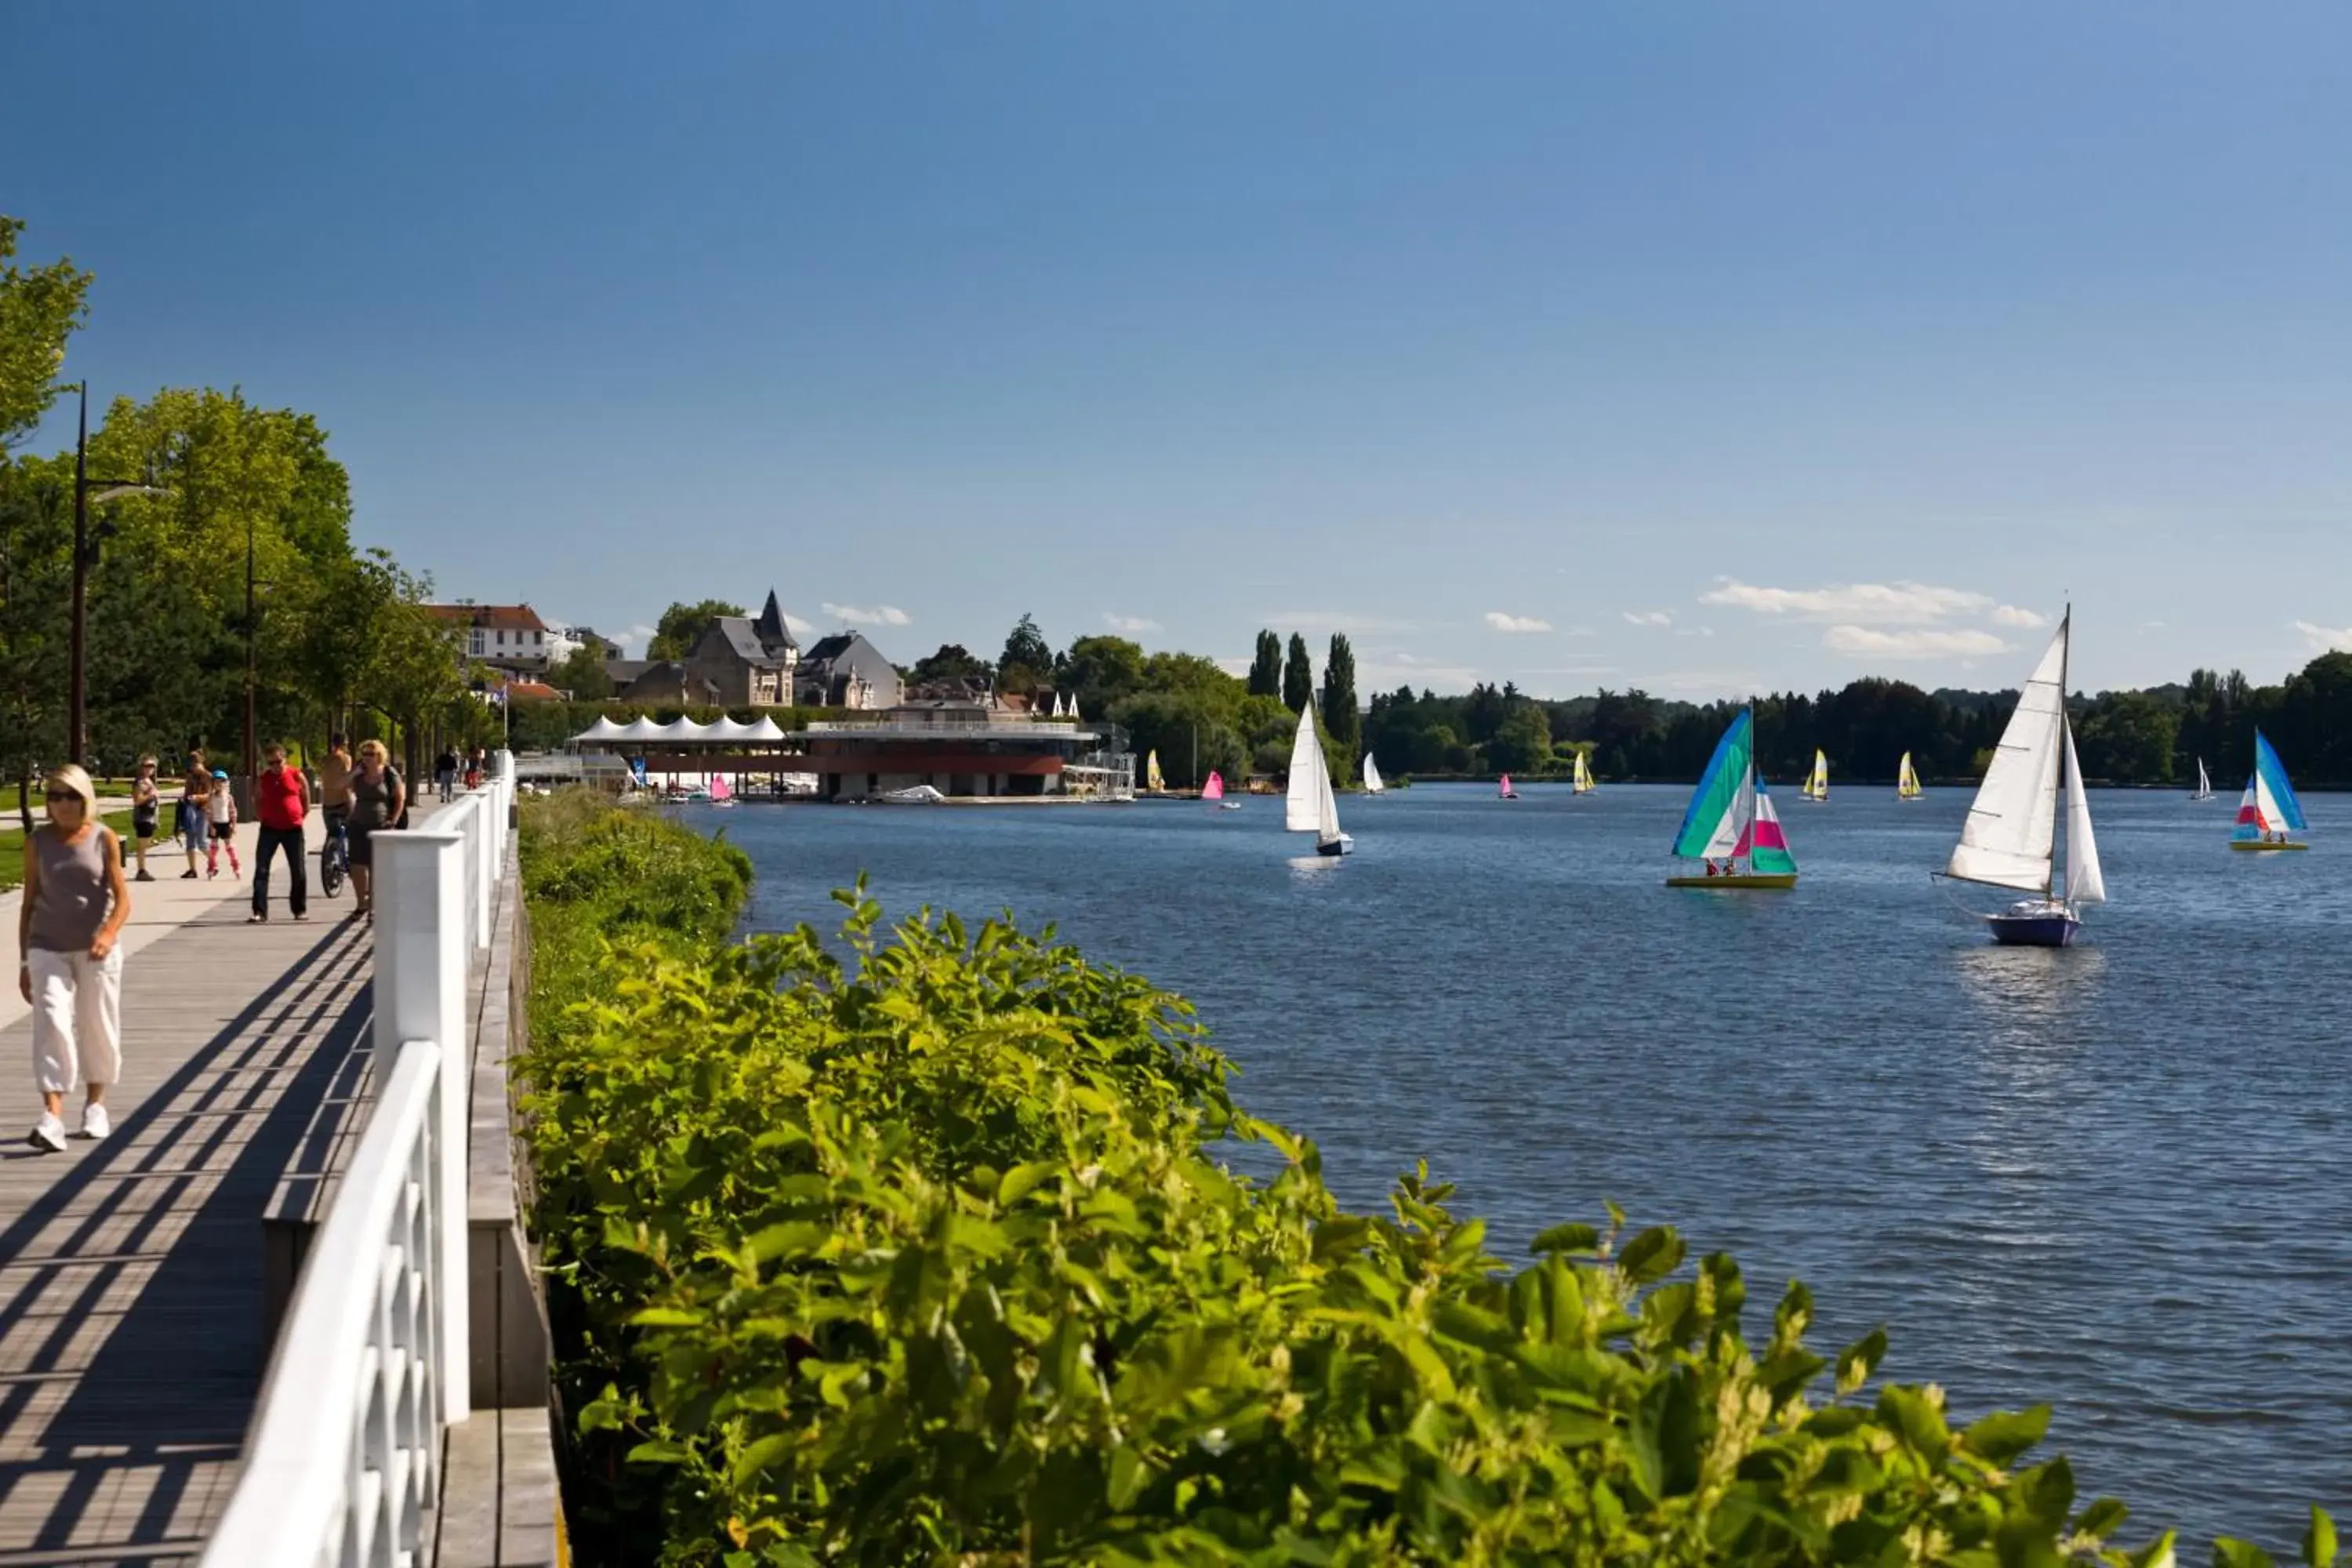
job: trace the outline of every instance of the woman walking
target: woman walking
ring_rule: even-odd
[[[177,810],[179,832],[186,853],[187,868],[181,879],[194,879],[199,876],[198,861],[206,852],[208,842],[208,816],[207,806],[213,785],[213,773],[205,766],[205,755],[200,748],[189,753]]]
[[[37,826],[24,845],[24,890],[19,920],[20,993],[32,1007],[36,1073],[44,1110],[28,1140],[43,1152],[63,1152],[67,1146],[63,1120],[66,1096],[78,1082],[87,1090],[79,1131],[84,1138],[101,1139],[111,1130],[102,1094],[121,1075],[120,1011],[121,956],[116,943],[131,907],[119,838],[99,820],[95,789],[83,768],[69,764],[48,774],[44,784],[47,822]]]
[[[353,915],[372,920],[372,837],[375,833],[392,828],[400,821],[406,804],[402,779],[390,763],[383,742],[372,739],[362,742],[347,788],[349,853],[355,905]]]
[[[135,879],[143,882],[155,880],[147,866],[146,854],[149,843],[157,837],[160,825],[161,793],[155,776],[159,761],[152,754],[140,757],[131,792],[133,846],[137,867]]]

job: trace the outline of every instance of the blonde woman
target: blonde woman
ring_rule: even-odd
[[[100,821],[94,787],[83,768],[69,764],[47,775],[44,798],[48,819],[27,837],[24,848],[24,891],[19,920],[20,993],[33,1009],[34,1061],[44,1110],[27,1141],[45,1152],[63,1152],[68,1145],[62,1120],[66,1096],[78,1082],[87,1089],[79,1132],[88,1139],[104,1138],[111,1129],[102,1094],[121,1075],[120,1016],[121,955],[116,943],[131,908],[119,837]]]
[[[353,915],[372,920],[372,837],[375,833],[392,828],[400,822],[406,803],[401,775],[390,765],[387,751],[380,741],[372,739],[362,742],[347,785],[349,855],[355,905]]]
[[[160,826],[161,792],[156,777],[159,759],[150,754],[140,757],[131,791],[133,847],[137,868],[135,879],[142,882],[155,880],[148,868],[146,858],[149,843],[157,837]]]

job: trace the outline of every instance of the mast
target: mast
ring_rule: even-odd
[[[2062,620],[2061,670],[2058,697],[2062,740],[2058,768],[2054,770],[2053,802],[2053,822],[2063,817],[2064,811],[2064,792],[2070,748],[2062,743],[2072,729],[2066,707],[2069,682],[2068,668],[2071,654],[2071,601]],[[2048,897],[2055,899],[2058,888],[2057,848],[2053,836],[2048,879]],[[2070,834],[2069,853],[2072,849]]]

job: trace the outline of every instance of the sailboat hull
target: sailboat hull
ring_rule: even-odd
[[[1345,856],[1352,851],[1353,842],[1350,837],[1343,834],[1334,840],[1318,840],[1317,850],[1318,855],[1332,857]]]
[[[2081,922],[2071,915],[2066,905],[2055,901],[2034,901],[2015,906],[2005,913],[1985,917],[1995,942],[2000,945],[2060,948],[2074,945],[2082,928]]]
[[[1714,890],[1787,890],[1794,889],[1797,879],[1796,873],[1782,874],[1742,874],[1709,876],[1670,876],[1666,880],[1666,887]]]
[[[2308,848],[2308,844],[2294,841],[2276,842],[2252,841],[2232,841],[2229,844],[2231,851],[2260,853],[2288,851],[2301,851]]]

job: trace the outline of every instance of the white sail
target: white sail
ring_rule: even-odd
[[[1314,723],[1311,702],[1300,713],[1290,759],[1286,800],[1286,829],[1295,832],[1318,831],[1323,820],[1323,799],[1330,794],[1328,769]]]
[[[2198,760],[2198,784],[2194,798],[2201,800],[2212,798],[2212,791],[2209,774],[2200,756]]]
[[[1339,820],[1334,787],[1327,767],[1320,766],[1319,743],[1317,748],[1318,753],[1317,772],[1318,787],[1318,812],[1316,826],[1319,844],[1335,844],[1342,836]]]
[[[2069,723],[2064,730],[2067,812],[2066,835],[2067,851],[2063,897],[2073,905],[2103,904],[2106,898],[2088,805]]]
[[[2070,625],[2063,622],[2026,684],[1981,783],[1947,869],[1953,878],[2023,890],[2043,891],[2051,886],[2055,830],[2057,780],[2064,732],[2063,681]]]
[[[1368,752],[1363,761],[1362,773],[1364,787],[1369,794],[1383,793],[1385,785],[1371,754]]]

